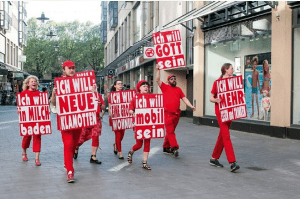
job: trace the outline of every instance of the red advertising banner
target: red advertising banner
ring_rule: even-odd
[[[185,65],[185,60],[184,53],[182,49],[181,35],[179,30],[172,30],[174,31],[169,31],[154,33],[152,34],[153,38],[153,43],[155,48],[155,52],[158,65],[160,66],[159,69],[160,70],[179,67],[184,67]]]
[[[222,80],[217,81],[218,98],[221,100],[219,104],[219,108],[221,115],[222,122],[225,122],[239,119],[247,117],[246,103],[244,93],[244,88],[242,76],[237,76],[233,77],[227,78],[220,79]]]
[[[94,93],[91,91],[96,84],[96,81],[94,71],[87,71],[85,72],[76,73],[74,77],[65,77],[55,78],[56,94],[57,124],[58,130],[69,130],[82,128],[86,128],[95,126],[97,122],[96,118],[97,102],[97,93]]]
[[[163,99],[163,95],[161,94],[137,94],[136,99],[135,97],[136,102],[135,117],[135,138],[138,139],[164,138],[165,134],[164,133],[164,116]]]
[[[110,105],[112,124],[112,131],[129,129],[133,128],[133,117],[129,112],[129,106],[132,100],[135,98],[136,94],[136,90],[125,90],[127,91],[122,91],[110,92]]]
[[[21,136],[36,135],[42,135],[51,134],[52,132],[50,117],[50,113],[48,97],[48,92],[32,92],[23,92],[17,93],[17,107],[19,115],[19,120],[20,134]]]

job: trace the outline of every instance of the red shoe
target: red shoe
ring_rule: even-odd
[[[69,171],[67,174],[67,182],[70,183],[74,182],[75,180],[74,179],[74,175],[72,171]]]
[[[25,153],[22,154],[23,158],[22,160],[24,161],[28,161],[27,154],[23,154]]]
[[[39,160],[37,158],[35,161],[36,166],[41,166],[41,164]]]

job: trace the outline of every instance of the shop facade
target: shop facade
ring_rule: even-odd
[[[221,75],[221,66],[225,63],[231,63],[234,68],[234,75],[242,75],[244,82],[247,110],[247,118],[232,122],[231,129],[260,134],[284,138],[299,138],[300,130],[296,124],[298,121],[299,108],[297,106],[297,99],[299,99],[297,92],[297,56],[297,44],[298,30],[292,24],[292,9],[288,2],[268,2],[252,1],[250,2],[230,2],[210,4],[205,5],[201,2],[195,2],[196,7],[203,12],[199,14],[200,20],[195,19],[195,55],[200,55],[194,57],[194,100],[197,109],[193,116],[195,124],[200,124],[214,126],[218,126],[214,111],[214,104],[209,101],[211,91],[213,82]],[[270,103],[267,110],[262,102],[265,97],[268,97]],[[254,74],[258,74],[258,79]],[[268,93],[266,96],[262,93]]]

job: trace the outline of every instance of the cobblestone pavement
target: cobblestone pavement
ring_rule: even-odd
[[[242,168],[235,173],[231,174],[224,151],[219,161],[224,164],[225,168],[218,168],[208,165],[217,138],[219,129],[212,127],[195,125],[190,118],[181,118],[176,130],[178,142],[180,146],[179,157],[162,154],[162,139],[152,140],[150,155],[148,163],[153,170],[147,171],[141,168],[142,164],[142,150],[137,151],[133,157],[133,162],[130,166],[126,160],[119,160],[113,153],[114,134],[108,124],[108,117],[105,115],[100,145],[102,150],[98,151],[97,158],[102,161],[101,165],[90,164],[91,139],[80,147],[78,159],[74,161],[76,183],[70,184],[66,183],[66,173],[63,167],[63,146],[60,132],[56,130],[56,115],[51,114],[53,134],[42,136],[42,148],[40,159],[42,165],[38,168],[34,163],[34,154],[31,147],[27,151],[29,162],[22,162],[21,137],[19,131],[18,119],[15,106],[0,106],[0,198],[86,198],[90,196],[100,198],[212,198],[299,198],[300,170],[300,140],[282,139],[236,131],[231,131],[233,145],[238,163]],[[124,158],[129,150],[135,143],[133,131],[127,129],[122,145]]]

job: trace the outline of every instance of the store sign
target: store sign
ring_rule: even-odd
[[[92,127],[96,125],[97,121],[96,122],[97,99],[96,93],[94,93],[90,90],[96,85],[96,81],[94,71],[88,71],[86,72],[76,73],[76,76],[72,77],[65,77],[55,78],[56,91],[57,113],[57,122],[58,130],[70,130],[75,129]]]
[[[146,59],[151,59],[155,58],[155,48],[153,47],[144,47],[144,54],[143,58]]]
[[[26,62],[26,56],[24,55],[19,55],[18,60],[19,58],[19,62]]]
[[[135,60],[134,59],[130,61],[130,69],[134,68],[135,66]]]
[[[136,100],[135,119],[135,138],[138,139],[164,138],[165,134],[164,133],[164,116],[163,99],[163,95],[161,94],[137,94],[135,100]]]
[[[122,91],[110,92],[110,108],[112,123],[112,129],[113,131],[129,129],[133,128],[133,117],[129,112],[129,106],[133,98],[135,100],[136,90],[125,90],[127,91]]]
[[[217,81],[217,93],[218,93],[217,97],[221,100],[219,104],[219,108],[221,116],[222,122],[225,122],[239,119],[247,117],[246,103],[245,98],[244,92],[244,88],[242,76],[234,76],[236,77],[224,78],[223,78]]]
[[[179,30],[172,30],[174,31],[169,31],[154,33],[152,34],[153,38],[153,43],[154,43],[157,62],[159,66],[159,70],[174,68],[180,67],[184,67],[185,65],[185,60],[184,53],[182,49],[181,35]]]
[[[139,57],[136,57],[135,60],[135,67],[139,66],[140,62],[139,61]]]
[[[49,103],[48,99],[48,92],[21,92],[17,94],[17,107],[19,115],[19,120],[20,134],[21,136],[38,135],[44,135],[52,133],[50,117]]]

